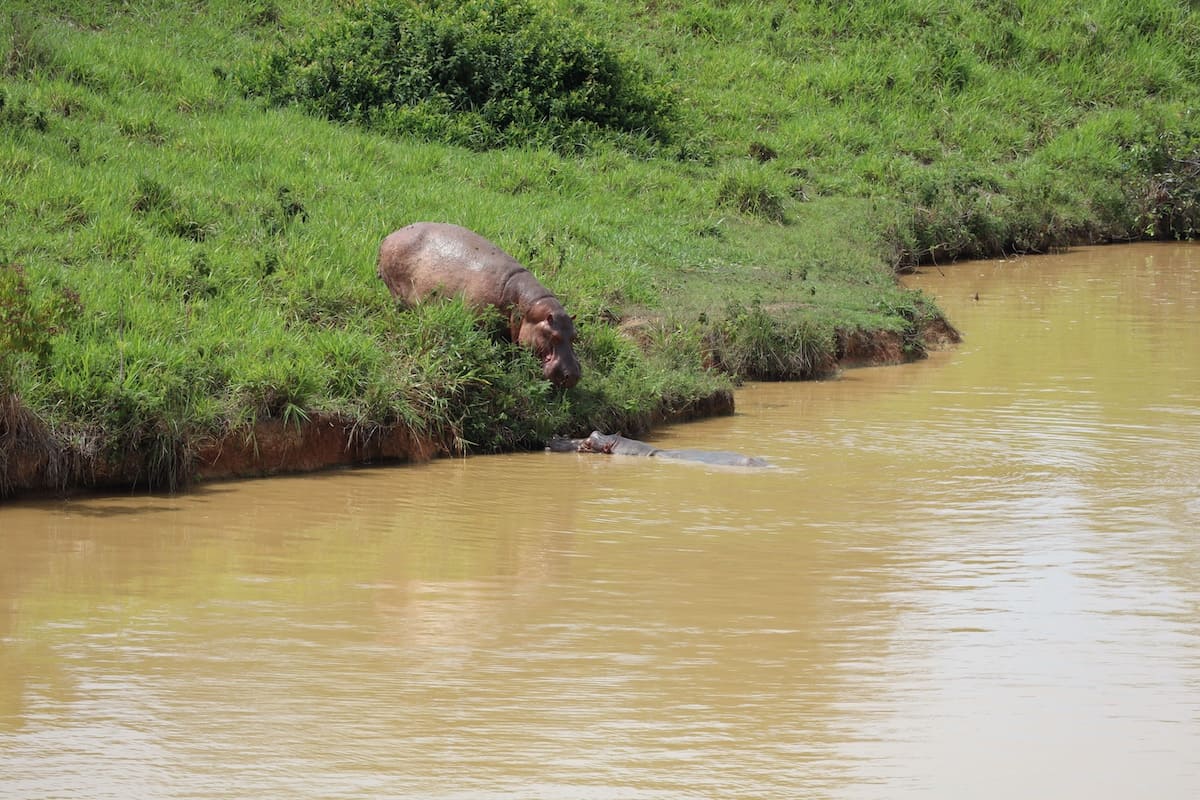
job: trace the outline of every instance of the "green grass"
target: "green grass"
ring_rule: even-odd
[[[936,310],[927,299],[898,287],[893,273],[923,261],[1049,249],[1073,242],[1190,236],[1196,231],[1200,18],[1185,2],[882,2],[609,2],[545,0],[531,4],[609,44],[673,114],[667,141],[640,146],[630,135],[495,141],[493,150],[456,146],[453,123],[398,135],[396,125],[342,124],[245,94],[238,75],[341,20],[349,2],[12,1],[0,13],[0,326],[0,452],[26,445],[53,449],[64,462],[103,457],[142,459],[148,484],[185,481],[197,439],[273,418],[299,424],[316,412],[342,415],[366,427],[400,424],[466,452],[533,446],[549,434],[644,426],[657,413],[730,385],[731,376],[807,377],[828,373],[839,331],[900,332],[907,340]],[[569,393],[551,392],[526,353],[488,338],[460,306],[399,313],[373,271],[377,243],[394,228],[422,219],[452,221],[480,231],[528,265],[577,315],[585,379]],[[614,327],[630,317],[640,320],[639,347]]]

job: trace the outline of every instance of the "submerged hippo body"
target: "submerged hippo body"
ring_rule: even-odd
[[[480,235],[459,226],[442,223],[420,222],[393,232],[384,239],[379,249],[378,274],[394,297],[410,306],[434,297],[461,297],[470,306],[477,309],[493,307],[499,310],[508,324],[508,334],[513,341],[530,348],[541,361],[544,376],[557,386],[569,388],[578,382],[582,370],[571,346],[576,334],[573,321],[556,297],[514,258]]]
[[[725,451],[659,449],[648,443],[614,434],[605,434],[595,430],[590,436],[582,439],[553,439],[546,449],[557,452],[580,452],[638,456],[691,461],[721,466],[766,467],[770,464],[763,459]]]

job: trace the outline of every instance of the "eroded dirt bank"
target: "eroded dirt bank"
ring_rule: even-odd
[[[112,455],[103,453],[95,442],[57,443],[34,416],[10,401],[0,414],[0,499],[39,494],[121,488],[174,490],[192,482],[309,472],[333,467],[388,462],[421,462],[451,454],[450,448],[436,436],[418,436],[405,426],[366,428],[353,420],[333,415],[313,414],[305,421],[263,420],[250,429],[239,429],[198,441],[180,463],[166,463],[142,452]],[[846,334],[839,338],[839,366],[845,368],[900,364],[913,358],[900,333]],[[734,393],[722,390],[680,408],[658,410],[647,417],[647,428],[734,413]],[[936,320],[922,331],[922,343],[926,349],[942,349],[960,341],[959,333],[944,320]],[[161,459],[174,457],[164,448]],[[646,431],[623,431],[634,436]]]
[[[422,462],[453,453],[441,437],[417,435],[404,426],[366,428],[354,420],[333,415],[313,414],[300,423],[271,419],[262,421],[252,427],[198,440],[181,464],[155,462],[153,453],[107,454],[86,442],[59,444],[30,413],[12,407],[0,420],[0,499],[31,495],[118,488],[174,490],[192,482],[310,472],[333,467],[390,462]],[[647,418],[648,427],[734,413],[733,392],[725,390],[698,399],[681,408],[658,411]]]

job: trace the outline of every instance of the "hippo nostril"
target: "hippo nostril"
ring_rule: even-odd
[[[551,377],[551,380],[554,384],[563,388],[571,388],[577,384],[579,379],[579,375],[561,368],[558,368]]]

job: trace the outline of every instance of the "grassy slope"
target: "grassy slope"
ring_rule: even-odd
[[[528,445],[554,431],[635,425],[651,408],[708,393],[726,379],[701,367],[714,336],[746,372],[789,356],[758,352],[765,341],[788,341],[788,352],[831,350],[834,328],[907,331],[930,309],[925,300],[896,287],[891,271],[917,259],[1047,247],[1081,235],[1100,239],[1189,232],[1194,196],[1162,175],[1193,152],[1200,25],[1186,3],[945,2],[682,2],[653,4],[548,1],[656,67],[678,91],[696,135],[689,160],[639,159],[604,147],[573,159],[542,151],[471,152],[436,144],[393,140],[247,101],[223,77],[278,39],[299,34],[335,14],[341,3],[209,2],[16,2],[0,20],[0,213],[0,262],[23,266],[34,318],[51,321],[50,305],[66,306],[39,358],[36,346],[0,357],[0,381],[52,429],[57,445],[85,453],[146,451],[151,481],[177,478],[194,437],[271,416],[297,420],[316,411],[344,413],[368,426],[398,422],[483,449]],[[450,220],[479,230],[529,264],[579,316],[586,380],[565,396],[547,391],[528,356],[482,337],[459,308],[398,315],[374,275],[374,250],[386,232],[416,219]],[[633,312],[664,320],[647,356],[615,333],[610,322]]]

